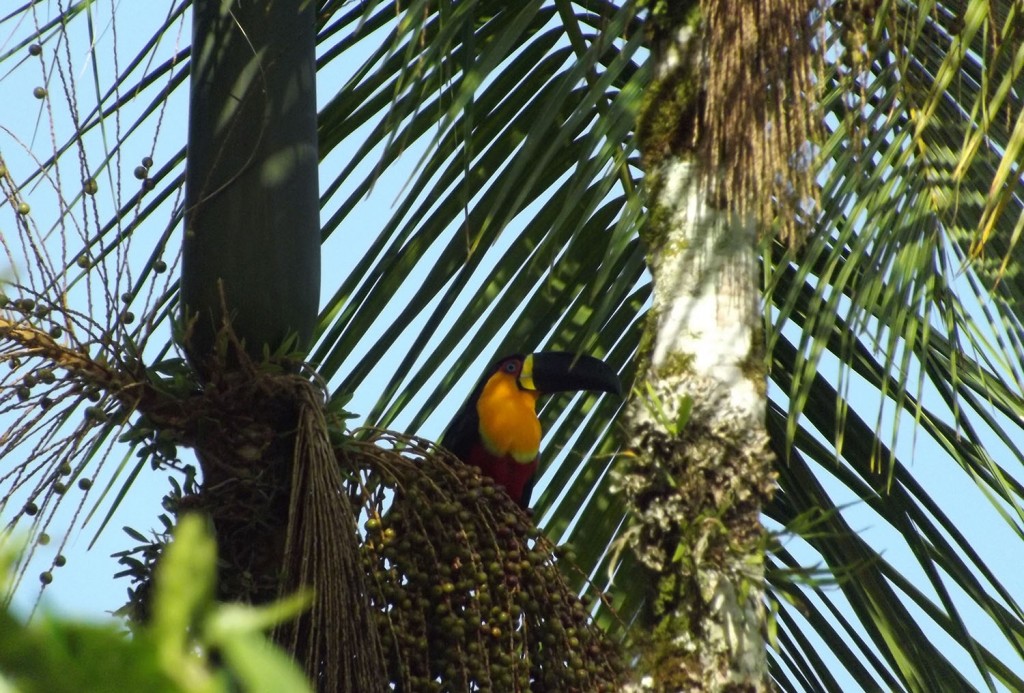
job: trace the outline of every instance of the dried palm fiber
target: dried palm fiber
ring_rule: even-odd
[[[313,678],[320,691],[362,691],[385,690],[383,658],[362,558],[355,514],[343,485],[343,477],[329,439],[323,404],[316,389],[307,382],[301,389],[298,426],[296,434],[284,561],[284,589],[289,592],[309,585],[315,590],[312,608],[295,623],[282,628],[278,636]]]
[[[821,124],[817,102],[822,44],[816,24],[822,9],[816,0],[752,0],[741,2],[725,0],[700,0],[705,26],[704,65],[706,92],[701,133],[696,133],[715,198],[724,198],[742,214],[756,215],[764,224],[777,218],[782,239],[799,240],[800,219],[818,200],[812,144],[820,140]]]

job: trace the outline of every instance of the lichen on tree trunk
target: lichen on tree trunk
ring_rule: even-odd
[[[709,198],[691,134],[699,109],[701,76],[693,45],[694,27],[681,26],[666,35],[656,77],[641,120],[650,214],[644,235],[655,293],[641,358],[639,389],[630,410],[633,454],[623,466],[618,481],[634,514],[633,550],[651,574],[650,633],[641,643],[635,686],[665,690],[704,691],[760,691],[769,687],[765,646],[764,579],[765,533],[760,522],[761,509],[773,493],[774,477],[764,422],[765,388],[757,277],[757,238],[754,223],[730,211],[727,204]]]
[[[643,671],[668,690],[762,690],[767,680],[764,646],[763,563],[765,536],[760,521],[761,508],[771,497],[775,481],[763,423],[765,394],[757,308],[754,232],[750,225],[737,224],[734,216],[706,206],[693,165],[678,161],[663,164],[661,174],[663,237],[649,256],[656,289],[643,384],[646,394],[635,401],[630,412],[634,453],[619,479],[639,526],[634,550],[653,575],[652,614],[656,628]]]

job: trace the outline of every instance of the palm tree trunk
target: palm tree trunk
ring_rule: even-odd
[[[207,395],[221,400],[220,416],[198,439],[197,453],[203,468],[203,507],[214,520],[224,570],[219,584],[224,597],[259,602],[274,598],[280,588],[298,407],[288,393],[252,381],[255,370],[239,347],[258,362],[265,349],[278,350],[289,334],[300,334],[300,345],[309,339],[316,319],[319,288],[319,217],[315,83],[315,7],[311,1],[228,2],[199,0],[193,6],[193,45],[183,261],[181,285],[186,330],[183,346],[206,383]]]
[[[193,7],[193,52],[181,294],[186,328],[180,341],[203,382],[203,395],[211,414],[199,423],[194,446],[203,471],[202,489],[192,505],[210,515],[218,544],[220,597],[259,604],[302,588],[313,588],[313,606],[295,622],[280,626],[275,635],[303,666],[318,691],[382,690],[385,686],[384,665],[362,571],[355,516],[342,489],[342,475],[328,440],[321,392],[293,367],[307,350],[317,321],[320,281],[320,246],[316,91],[316,4],[311,0],[197,0]],[[267,356],[284,369],[263,368]]]
[[[264,348],[278,349],[290,334],[299,336],[298,348],[307,347],[317,320],[320,284],[320,243],[316,88],[315,82],[316,16],[313,0],[266,0],[259,2],[200,0],[194,3],[186,204],[181,290],[186,320],[192,321],[186,347],[192,362],[201,365],[213,353],[215,339],[227,319],[251,356],[261,359]]]
[[[768,685],[765,645],[764,579],[764,532],[760,522],[761,507],[771,498],[774,480],[764,424],[765,378],[758,306],[756,233],[753,224],[711,201],[701,179],[700,163],[692,145],[692,128],[699,114],[700,74],[692,24],[663,27],[655,43],[656,76],[641,119],[641,143],[646,161],[650,216],[645,237],[655,296],[640,369],[639,391],[631,410],[632,456],[621,481],[637,521],[633,549],[652,575],[649,616],[651,633],[643,643],[636,681],[663,690],[706,691],[764,691]]]

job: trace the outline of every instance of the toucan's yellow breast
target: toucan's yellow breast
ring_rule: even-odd
[[[499,456],[509,455],[519,462],[531,462],[537,457],[541,438],[541,428],[536,413],[537,391],[520,389],[513,374],[499,372],[489,378],[476,405],[480,423],[480,433],[485,448],[492,454]]]

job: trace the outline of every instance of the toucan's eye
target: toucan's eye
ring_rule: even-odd
[[[512,374],[518,373],[519,369],[519,365],[517,361],[511,360],[506,362],[503,366],[503,370],[507,373]]]

